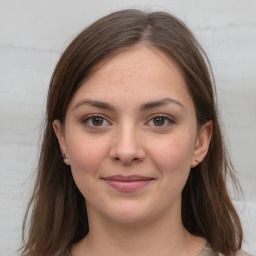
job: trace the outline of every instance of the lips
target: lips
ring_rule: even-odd
[[[110,176],[102,179],[107,183],[107,184],[116,189],[122,191],[134,191],[142,188],[146,186],[155,179],[148,177],[135,175],[127,176],[117,175],[113,175],[115,176]]]

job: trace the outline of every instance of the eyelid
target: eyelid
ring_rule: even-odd
[[[161,117],[166,118],[164,119],[168,121],[170,125],[175,123],[174,117],[173,119],[170,115],[164,114],[154,114],[156,115],[152,115],[148,120],[146,123],[146,124],[153,120],[154,118]],[[162,127],[165,127],[169,124],[161,126],[154,126],[160,128]]]
[[[101,118],[109,124],[107,125],[96,126],[90,125],[87,123],[87,126],[95,128],[98,128],[112,125],[112,124],[104,115],[100,114],[90,114],[82,118],[82,120],[81,120],[83,124],[86,124],[86,122],[89,122],[87,121],[94,117],[98,117]]]
[[[81,122],[89,127],[96,128],[104,127],[109,126],[113,125],[112,124],[109,120],[108,118],[101,114],[97,114],[93,113],[95,114],[90,114],[86,116],[81,119]],[[151,116],[150,117],[146,122],[146,126],[147,124],[150,126],[154,126],[154,125],[149,125],[148,123],[154,119],[154,118],[161,117],[168,121],[168,124],[166,124],[162,126],[157,126],[155,125],[155,127],[161,128],[162,127],[166,127],[166,126],[174,124],[175,122],[174,118],[169,115],[165,114],[155,114]],[[102,118],[104,122],[106,122],[108,123],[104,125],[95,126],[97,125],[88,124],[88,120],[89,120],[94,117],[97,117]]]

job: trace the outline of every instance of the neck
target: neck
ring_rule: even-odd
[[[110,252],[109,256],[110,255],[159,255],[159,251],[163,250],[165,248],[172,248],[173,251],[185,249],[187,243],[186,238],[186,233],[183,227],[178,223],[173,223],[173,225],[168,225],[164,223],[160,226],[159,224],[153,223],[145,223],[137,225],[133,224],[117,225],[109,224],[111,225],[105,225],[103,229],[101,226],[100,232],[97,232],[97,229],[93,229],[89,234],[87,238],[88,245],[91,245],[91,248],[97,248],[101,250],[106,252],[106,250]],[[106,254],[102,254],[98,251],[97,255],[108,255]]]
[[[99,217],[96,213],[89,210],[88,214],[90,226],[90,233],[72,249],[72,255],[76,256],[91,255],[102,255],[106,256],[111,255],[124,255],[122,256],[138,255],[142,256],[145,255],[150,256],[156,255],[160,256],[173,255],[197,255],[205,244],[206,240],[201,241],[200,245],[198,244],[197,248],[192,248],[195,252],[195,254],[191,254],[191,246],[194,247],[193,237],[186,231],[182,224],[181,216],[180,212],[172,213],[172,217],[168,214],[162,214],[160,218],[153,218],[143,223],[136,224],[127,223],[123,224],[117,223],[104,217]],[[93,215],[93,219],[89,217]]]

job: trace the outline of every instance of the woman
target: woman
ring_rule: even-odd
[[[70,255],[75,256],[94,255],[247,255],[240,251],[243,237],[242,229],[239,218],[229,196],[226,185],[226,177],[228,173],[237,186],[236,179],[224,145],[214,95],[213,79],[208,69],[209,65],[206,55],[192,34],[184,24],[172,15],[158,12],[148,14],[135,10],[123,10],[109,15],[97,21],[78,35],[64,52],[57,65],[51,80],[48,96],[46,124],[39,163],[37,180],[25,219],[31,214],[28,233],[22,255]]]

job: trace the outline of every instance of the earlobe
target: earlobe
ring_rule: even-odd
[[[192,168],[196,166],[201,162],[202,162],[208,151],[212,135],[212,121],[209,121],[203,125],[202,126],[199,131],[198,134],[195,146],[194,153],[191,165]]]
[[[70,165],[69,163],[69,159],[68,154],[66,143],[64,132],[64,128],[60,120],[54,120],[52,125],[56,136],[58,140],[61,152],[61,153],[60,157],[62,158],[65,163],[65,164]]]

